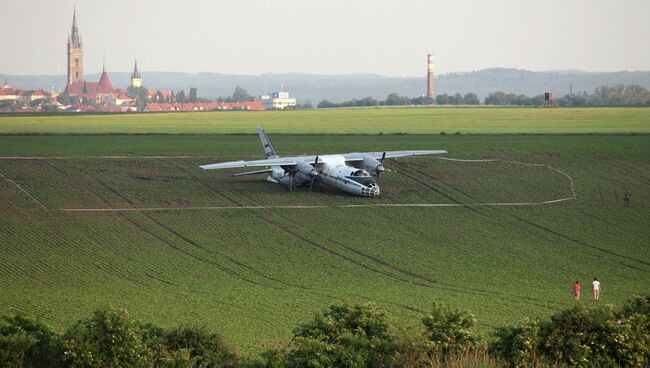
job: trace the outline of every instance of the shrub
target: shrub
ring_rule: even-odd
[[[171,331],[167,336],[167,347],[170,352],[185,350],[191,353],[189,357],[192,361],[190,366],[195,367],[217,368],[218,367],[230,367],[234,366],[240,361],[240,357],[229,348],[222,336],[218,334],[207,331],[204,327],[184,326]]]
[[[48,326],[34,318],[23,314],[17,313],[18,314],[7,315],[0,318],[0,366],[5,367],[25,366],[28,367],[59,367],[63,366],[63,350],[62,341],[59,335]]]
[[[500,329],[496,334],[497,339],[492,346],[493,351],[505,359],[513,366],[525,366],[548,362],[553,362],[574,367],[608,367],[612,366],[645,367],[650,363],[650,340],[648,315],[644,314],[647,299],[635,298],[618,311],[611,306],[587,309],[580,305],[553,315],[549,321],[529,321],[520,327]]]
[[[386,312],[369,303],[361,305],[332,305],[323,313],[316,316],[312,321],[300,326],[295,330],[292,341],[294,346],[287,356],[287,367],[378,367],[388,365],[393,353],[392,337],[389,333],[389,326]]]
[[[466,311],[447,308],[439,304],[434,304],[431,313],[422,318],[422,322],[425,326],[427,338],[434,343],[434,354],[438,356],[444,356],[450,354],[465,354],[479,345],[479,339],[477,335],[471,331],[476,321],[474,315]]]
[[[96,311],[90,319],[82,320],[76,323],[67,330],[64,336],[65,358],[71,367],[147,367],[150,359],[150,352],[143,340],[140,324],[132,320],[126,311],[121,311],[104,309]]]

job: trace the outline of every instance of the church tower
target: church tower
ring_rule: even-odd
[[[84,81],[83,66],[83,47],[77,26],[76,19],[76,8],[73,14],[73,22],[70,36],[68,40],[67,47],[68,64],[67,71],[67,81],[68,85],[75,83],[80,83]]]
[[[142,81],[140,72],[137,65],[137,60],[135,60],[134,70],[133,71],[131,77],[131,86],[134,88],[138,88],[142,86]]]

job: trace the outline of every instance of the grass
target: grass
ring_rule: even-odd
[[[262,124],[272,133],[308,133],[367,134],[388,133],[437,134],[441,132],[482,133],[644,133],[650,132],[650,108],[554,108],[550,109],[534,108],[371,108],[367,109],[344,109],[242,112],[123,114],[104,114],[14,115],[0,116],[0,134],[31,133],[41,134],[46,133],[169,133],[255,133],[255,125]]]
[[[32,159],[0,159],[0,173],[14,182],[0,179],[0,311],[13,307],[41,314],[60,330],[105,304],[128,309],[136,316],[168,327],[184,322],[207,324],[247,351],[257,351],[263,343],[287,338],[293,327],[334,301],[375,301],[401,321],[416,321],[435,301],[474,311],[484,336],[495,326],[516,324],[524,316],[546,316],[574,304],[570,288],[577,279],[586,287],[595,275],[603,281],[602,303],[620,303],[634,293],[650,293],[650,188],[650,135],[355,135],[333,136],[272,134],[275,147],[285,154],[394,149],[447,149],[456,158],[494,158],[549,164],[574,178],[577,200],[542,206],[514,207],[471,206],[442,208],[348,208],[341,205],[365,203],[463,203],[541,201],[571,195],[567,178],[548,169],[503,163],[451,163],[427,157],[386,161],[386,166],[395,170],[381,176],[382,197],[371,201],[320,188],[292,193],[256,177],[230,178],[228,172],[200,171],[196,165],[246,157],[261,157],[263,153],[258,138],[250,135],[53,135],[0,135],[0,156],[40,156]],[[331,206],[326,208],[290,209],[246,209],[131,212],[60,212],[60,208],[239,206],[301,204]],[[227,117],[237,114],[162,115],[160,123],[148,115],[129,115],[123,119],[150,119],[156,130],[174,125],[165,119]],[[67,117],[81,120],[54,124],[50,131],[100,127],[93,119],[114,119],[110,116]],[[40,130],[45,122],[23,117],[0,119],[2,130],[10,124],[6,120],[31,119]],[[278,121],[312,112],[271,113]],[[449,109],[414,110],[414,115],[452,113]],[[632,207],[623,209],[623,191],[632,188]],[[490,115],[508,111],[517,115],[527,110],[487,110]],[[136,157],[161,155],[187,158],[145,159]],[[625,109],[626,113],[644,115],[648,109]],[[594,305],[587,292],[580,303]],[[49,209],[44,210],[15,183]],[[331,113],[355,115],[359,112],[344,110]],[[132,156],[126,159],[97,157],[115,155]],[[242,122],[239,131],[248,131],[248,123]]]

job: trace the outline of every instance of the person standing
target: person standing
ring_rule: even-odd
[[[592,288],[594,295],[594,300],[598,301],[599,299],[599,294],[601,290],[601,285],[597,278],[594,278],[594,280],[592,283]]]
[[[631,190],[629,189],[627,189],[625,193],[624,198],[625,207],[629,207],[631,195]]]
[[[579,281],[576,281],[574,285],[574,297],[576,301],[579,301],[580,297],[581,286],[579,283]]]

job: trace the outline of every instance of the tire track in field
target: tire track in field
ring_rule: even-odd
[[[307,244],[327,254],[344,260],[357,266],[365,269],[371,272],[380,274],[381,275],[402,282],[411,282],[397,277],[389,273],[376,268],[372,267],[353,258],[326,247],[308,238],[303,236],[276,222],[270,220],[261,216],[257,217],[268,225],[285,233],[299,240],[305,244]],[[421,285],[427,287],[432,287],[429,285]]]
[[[563,234],[544,226],[527,220],[519,217],[513,214],[512,217],[518,220],[531,226],[552,234],[561,238],[586,247],[599,251],[608,255],[617,257],[638,263],[646,266],[650,266],[650,262],[638,259],[617,253],[609,250]],[[650,273],[650,270],[642,270],[647,273]]]
[[[172,162],[168,162],[169,165],[179,170],[193,179],[197,182],[203,187],[209,191],[215,194],[229,202],[233,203],[239,206],[243,205],[242,203],[234,199],[213,187],[209,185],[206,179],[201,178],[194,173],[189,171],[183,166],[174,162],[176,161],[172,159]]]
[[[261,285],[260,284],[252,280],[247,279],[236,272],[211,260],[197,256],[163,238],[154,232],[143,226],[139,223],[123,213],[119,213],[118,216],[119,216],[143,232],[153,237],[163,244],[200,262],[211,265],[223,272],[236,278],[240,278],[244,281],[257,285]],[[102,181],[101,179],[97,178],[97,182],[105,189],[114,194],[130,205],[134,204],[129,199]],[[106,200],[100,197],[100,200],[104,201]],[[96,191],[94,195],[97,195]]]
[[[34,202],[40,207],[45,210],[49,209],[42,203],[17,183],[11,179],[10,179],[0,172],[0,177],[8,183],[10,184],[24,194]]]
[[[298,285],[289,284],[281,280],[271,277],[256,269],[223,253],[224,252],[214,251],[215,252],[222,256],[235,265],[243,268],[248,270],[254,274],[269,281],[275,282],[279,283],[283,285],[296,287],[302,289],[309,289]],[[184,241],[196,247],[206,251],[212,251],[214,250],[209,250],[197,243],[191,239],[185,236],[178,231],[165,224],[158,220],[148,215],[144,215],[149,219],[155,223],[169,232],[173,234]],[[268,286],[275,289],[278,289],[274,287]]]
[[[331,239],[327,241],[334,244],[374,263],[403,275],[429,283],[414,282],[410,280],[398,277],[391,274],[364,264],[330,249],[326,248],[303,236],[293,232],[274,222],[274,225],[297,238],[328,253],[336,255],[355,264],[374,271],[395,280],[428,288],[445,290],[463,294],[472,291],[487,296],[492,296],[496,295],[508,297],[507,294],[486,289],[468,288],[452,284],[442,282],[406,269],[400,267],[383,260]],[[546,307],[545,301],[540,299],[527,296],[523,296],[522,299],[528,300],[539,306]],[[281,215],[286,220],[291,220]]]

